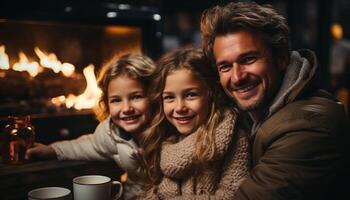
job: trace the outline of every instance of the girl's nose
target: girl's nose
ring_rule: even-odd
[[[186,104],[184,100],[180,99],[176,101],[175,111],[178,112],[183,112],[187,110]]]
[[[129,101],[124,101],[122,107],[122,112],[132,112],[133,111],[133,107]]]

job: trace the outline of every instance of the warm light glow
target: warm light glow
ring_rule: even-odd
[[[52,69],[55,73],[59,73],[61,70],[63,74],[68,77],[73,74],[73,73],[75,69],[74,65],[73,65],[69,63],[63,63],[63,64],[58,60],[56,55],[53,53],[46,54],[37,47],[35,47],[34,51],[40,59],[40,64],[44,67]]]
[[[125,174],[124,172],[121,176],[120,174],[120,180],[123,184],[124,183],[127,181],[128,177],[128,175],[126,171]]]
[[[331,33],[334,39],[338,40],[342,38],[343,36],[343,29],[341,25],[342,24],[337,23],[333,23],[335,24],[332,24],[331,29]]]
[[[13,70],[20,71],[26,71],[33,77],[34,77],[39,73],[43,71],[43,67],[51,69],[56,73],[62,72],[64,76],[68,77],[74,74],[75,70],[75,66],[70,63],[62,63],[58,60],[56,55],[53,53],[46,54],[37,47],[35,47],[34,51],[39,58],[40,60],[40,66],[38,62],[29,62],[29,60],[26,55],[22,52],[19,52],[19,61],[15,63],[12,67]],[[4,45],[0,45],[0,69],[2,69],[6,70],[10,69],[9,60],[9,56],[6,54]]]
[[[13,70],[20,71],[27,71],[30,75],[30,76],[34,77],[40,72],[43,70],[39,65],[37,62],[29,62],[28,58],[27,57],[23,52],[19,52],[19,62],[17,62],[12,66]]]
[[[87,86],[85,90],[81,95],[77,96],[75,96],[71,94],[66,98],[66,107],[69,108],[73,107],[78,110],[85,109],[93,108],[96,104],[102,92],[101,91],[98,87],[96,77],[94,71],[94,67],[91,63],[90,65],[85,68],[84,67],[83,73],[85,77],[87,84]]]
[[[61,62],[57,60],[57,58],[55,54],[51,54],[53,53],[47,55],[39,49],[40,48],[35,47],[34,51],[40,59],[40,63],[43,67],[50,68],[56,73],[58,73],[60,70]]]
[[[0,47],[0,69],[8,70],[9,68],[9,58],[7,54],[5,52],[5,47],[6,46],[2,45]]]
[[[29,76],[35,77],[39,73],[43,71],[43,67],[52,69],[56,73],[62,72],[63,76],[69,77],[75,73],[75,66],[69,63],[62,63],[58,60],[56,55],[53,53],[45,53],[36,46],[34,50],[40,60],[40,64],[34,61],[30,62],[27,56],[23,52],[19,52],[19,61],[15,63],[12,67],[13,70],[20,71],[26,71],[31,75]],[[83,73],[86,80],[87,84],[85,91],[81,94],[77,96],[70,94],[67,97],[62,95],[51,99],[52,103],[57,106],[64,106],[68,108],[74,108],[79,110],[84,109],[88,109],[93,108],[96,104],[102,92],[98,87],[96,77],[94,71],[94,66],[91,64],[85,68],[84,67]],[[6,70],[10,69],[9,60],[9,56],[5,52],[5,46],[1,44],[0,49],[0,69],[4,69]],[[6,73],[0,73],[0,77],[4,77]]]
[[[69,63],[63,63],[61,69],[62,72],[64,76],[68,77],[72,75],[74,73],[75,69],[74,65],[73,65]]]
[[[69,94],[67,98],[66,97],[66,102],[65,103],[67,108],[72,108],[74,105],[77,99],[77,97],[72,94]]]
[[[62,95],[51,99],[51,101],[54,105],[59,106],[64,104],[66,99],[66,97]]]

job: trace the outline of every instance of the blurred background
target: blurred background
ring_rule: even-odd
[[[155,59],[172,49],[190,44],[200,46],[200,39],[199,24],[201,12],[211,6],[225,4],[230,1],[218,0],[87,0],[52,0],[48,1],[38,0],[34,1],[2,0],[0,4],[0,127],[4,126],[7,116],[12,115],[31,115],[34,124],[37,128],[37,141],[47,143],[59,140],[75,138],[84,133],[93,131],[97,123],[93,116],[92,106],[96,101],[96,97],[100,94],[96,84],[96,77],[99,70],[104,63],[114,55],[132,51],[143,52]],[[287,19],[291,32],[291,43],[292,49],[308,48],[314,50],[318,57],[320,81],[323,87],[337,96],[349,111],[350,67],[350,0],[256,0],[260,4],[270,4]],[[77,121],[85,125],[76,126]]]

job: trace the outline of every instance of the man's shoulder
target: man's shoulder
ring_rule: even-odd
[[[336,126],[340,125],[347,124],[348,119],[345,113],[344,107],[341,103],[337,101],[330,95],[326,93],[320,93],[320,94],[311,96],[304,98],[299,99],[286,105],[263,122],[261,128],[267,130],[276,130],[280,129],[284,131],[296,131],[299,129],[303,129],[318,130],[322,131],[322,129],[332,130],[337,128]]]
[[[290,120],[299,119],[305,119],[309,121],[315,118],[320,118],[318,117],[325,118],[346,118],[344,106],[341,102],[337,101],[332,95],[324,91],[319,91],[313,95],[303,98],[297,99],[297,100],[286,105],[279,111],[275,113],[276,116],[271,117],[278,117],[278,115],[282,115],[286,119],[292,119]]]

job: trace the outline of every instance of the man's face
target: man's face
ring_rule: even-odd
[[[264,47],[263,43],[258,35],[244,30],[239,31],[216,37],[214,43],[213,48],[216,65],[220,78],[220,82],[227,94],[236,101],[240,108],[250,112],[254,115],[259,115],[273,95],[274,95],[279,87],[281,76],[281,67],[278,67],[273,64],[271,53]]]

